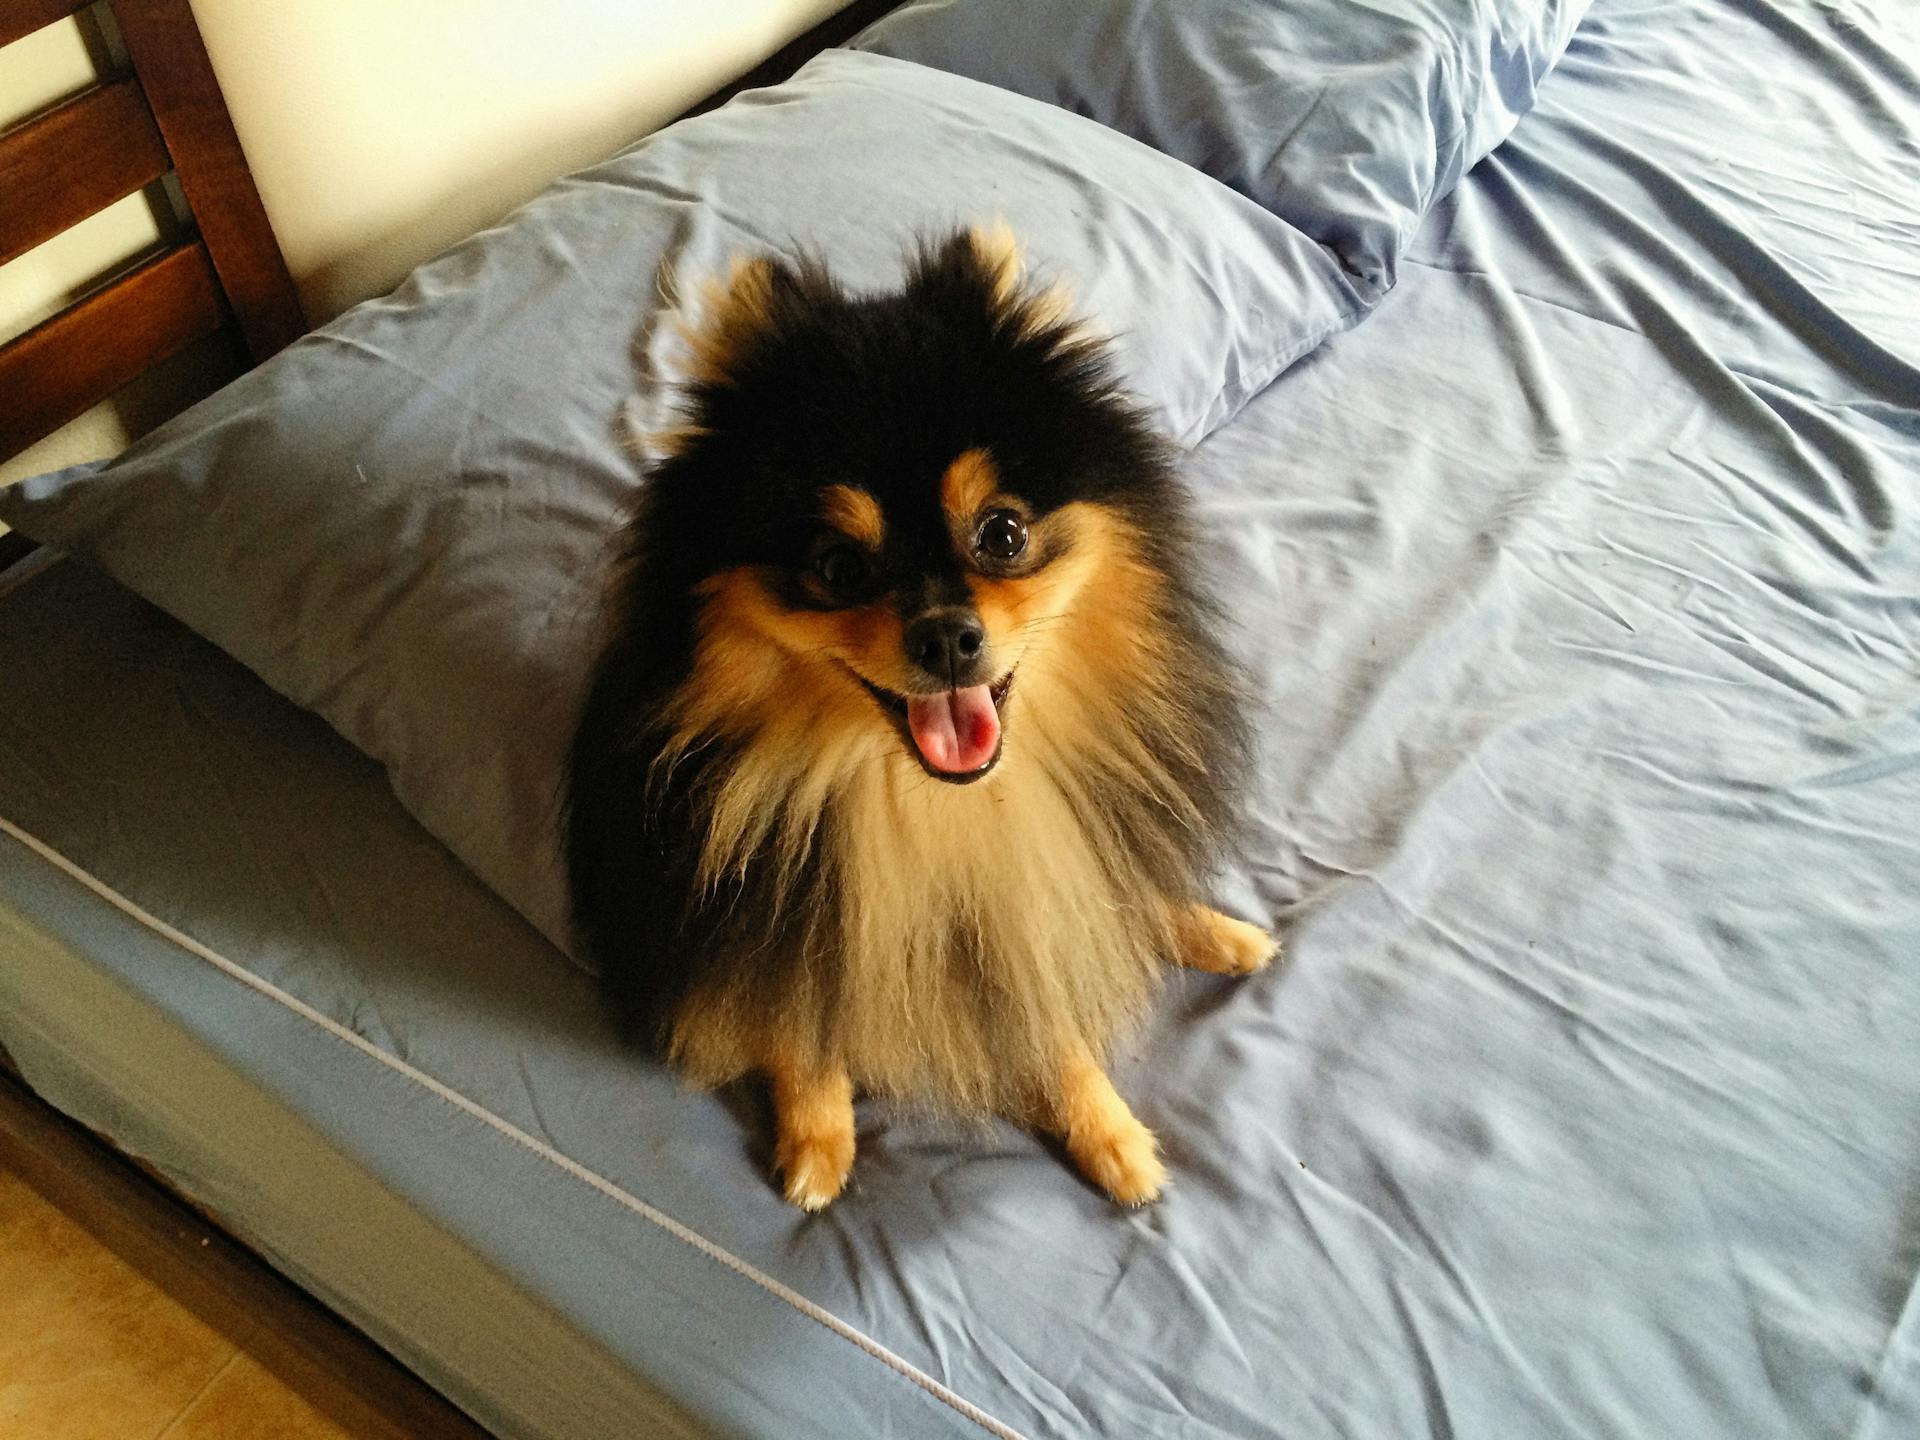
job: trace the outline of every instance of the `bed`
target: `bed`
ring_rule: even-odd
[[[1375,203],[1402,171],[1354,166],[1368,210],[1330,184],[1269,191],[1231,126],[1178,124],[1183,87],[1115,95],[1008,24],[984,38],[985,0],[909,6],[845,51],[561,185],[530,212],[246,377],[118,464],[28,486],[3,513],[94,562],[41,549],[0,581],[0,1044],[38,1095],[144,1162],[496,1435],[1732,1435],[1890,1440],[1920,1432],[1920,490],[1920,38],[1899,6],[1754,0],[1471,6],[1486,43],[1449,51],[1412,111],[1434,143],[1407,208]],[[816,1218],[790,1209],[767,1179],[772,1117],[754,1088],[695,1094],[621,1042],[555,930],[524,772],[565,719],[566,610],[485,546],[510,613],[541,618],[532,696],[449,719],[467,749],[421,755],[409,722],[458,668],[423,630],[377,664],[350,587],[306,591],[287,624],[193,597],[286,542],[285,512],[201,551],[288,436],[275,407],[344,353],[391,347],[463,306],[524,348],[540,328],[469,281],[543,255],[558,286],[639,241],[572,218],[605,196],[674,207],[672,237],[698,253],[757,223],[730,137],[772,123],[797,147],[839,83],[923,107],[956,175],[971,162],[958,117],[1005,105],[1001,137],[1074,119],[1070,146],[1020,145],[1043,177],[1121,144],[1166,186],[1212,168],[1221,229],[1282,214],[1327,311],[1262,351],[1238,281],[1155,361],[1168,428],[1192,420],[1184,464],[1262,708],[1249,840],[1217,898],[1284,934],[1286,964],[1246,982],[1176,975],[1115,1079],[1165,1144],[1173,1185],[1156,1207],[1117,1210],[1023,1132],[964,1133],[865,1107],[852,1191]],[[616,513],[655,338],[636,299],[567,384],[605,424],[550,437],[449,359],[433,374],[490,419],[446,438],[439,408],[334,415],[332,428],[457,459],[516,557],[591,538]],[[1492,77],[1467,125],[1445,125],[1463,54]],[[1247,391],[1197,419],[1195,355]],[[1095,267],[1132,222],[1106,169]],[[497,482],[502,452],[544,476],[535,505]],[[489,764],[470,727],[505,724],[527,743]],[[1138,37],[1152,6],[1087,6]],[[321,674],[313,656],[349,631],[354,665]],[[1042,20],[1061,55],[1091,43],[1058,13]],[[468,543],[432,527],[407,531],[427,557]],[[1132,333],[1167,322],[1143,300]]]

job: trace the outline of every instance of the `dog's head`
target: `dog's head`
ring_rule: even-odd
[[[745,260],[706,289],[684,325],[691,360],[687,424],[677,429],[643,506],[644,564],[692,605],[693,669],[674,704],[676,728],[809,745],[885,740],[942,782],[984,779],[1020,739],[1017,709],[1046,709],[1057,744],[1102,726],[1100,696],[1166,693],[1181,635],[1166,623],[1169,566],[1187,532],[1162,445],[1115,389],[1102,346],[1069,318],[1063,296],[1026,285],[1009,235],[974,230],[920,250],[897,292],[851,295],[818,265]]]

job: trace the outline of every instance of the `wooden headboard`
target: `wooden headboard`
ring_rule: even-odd
[[[0,456],[11,455],[56,429],[197,339],[225,330],[235,336],[235,369],[266,358],[306,330],[304,315],[253,183],[187,0],[104,0],[101,19],[116,29],[128,62],[124,73],[108,75],[81,93],[0,136],[0,264],[172,172],[191,216],[186,233],[0,349]],[[72,0],[0,0],[0,45],[90,7]]]

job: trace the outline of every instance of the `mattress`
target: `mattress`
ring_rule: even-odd
[[[787,1208],[768,1179],[772,1119],[757,1089],[696,1094],[618,1043],[585,978],[401,811],[378,768],[193,635],[73,561],[41,562],[0,600],[0,1040],[47,1098],[143,1157],[502,1436],[727,1434],[1911,1436],[1920,1427],[1920,441],[1920,46],[1892,7],[1599,3],[1511,137],[1427,219],[1378,310],[1286,373],[1186,463],[1235,634],[1263,695],[1249,843],[1217,898],[1283,931],[1287,964],[1244,982],[1180,973],[1114,1077],[1164,1144],[1173,1184],[1160,1205],[1122,1212],[1073,1176],[1052,1146],[1006,1126],[965,1132],[863,1106],[852,1191],[817,1218]]]

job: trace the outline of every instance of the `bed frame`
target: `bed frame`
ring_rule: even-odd
[[[111,204],[172,175],[191,217],[190,226],[57,315],[0,349],[0,455],[12,455],[103,400],[152,366],[210,335],[229,336],[225,359],[230,374],[268,357],[307,329],[292,281],[280,255],[186,0],[119,0],[96,6],[64,0],[0,0],[0,45],[78,12],[103,52],[126,57],[126,69],[0,136],[0,190],[10,201],[0,212],[0,264],[12,259]]]
[[[251,176],[187,0],[0,0],[0,47],[70,16],[80,16],[97,53],[114,57],[113,72],[81,93],[0,134],[0,263],[5,263],[129,194],[165,183],[180,230],[45,322],[0,347],[0,459],[17,454],[194,342],[221,336],[228,377],[264,360],[306,332],[306,320]],[[354,1435],[372,1440],[475,1440],[486,1433],[357,1330],[286,1280],[153,1174],[39,1100],[0,1049],[0,1166],[12,1171],[202,1319],[230,1334],[248,1334],[248,1349],[287,1384]],[[779,82],[820,50],[842,42],[900,0],[856,0],[687,112],[701,114],[746,88]],[[0,571],[35,548],[21,535],[0,533]]]

